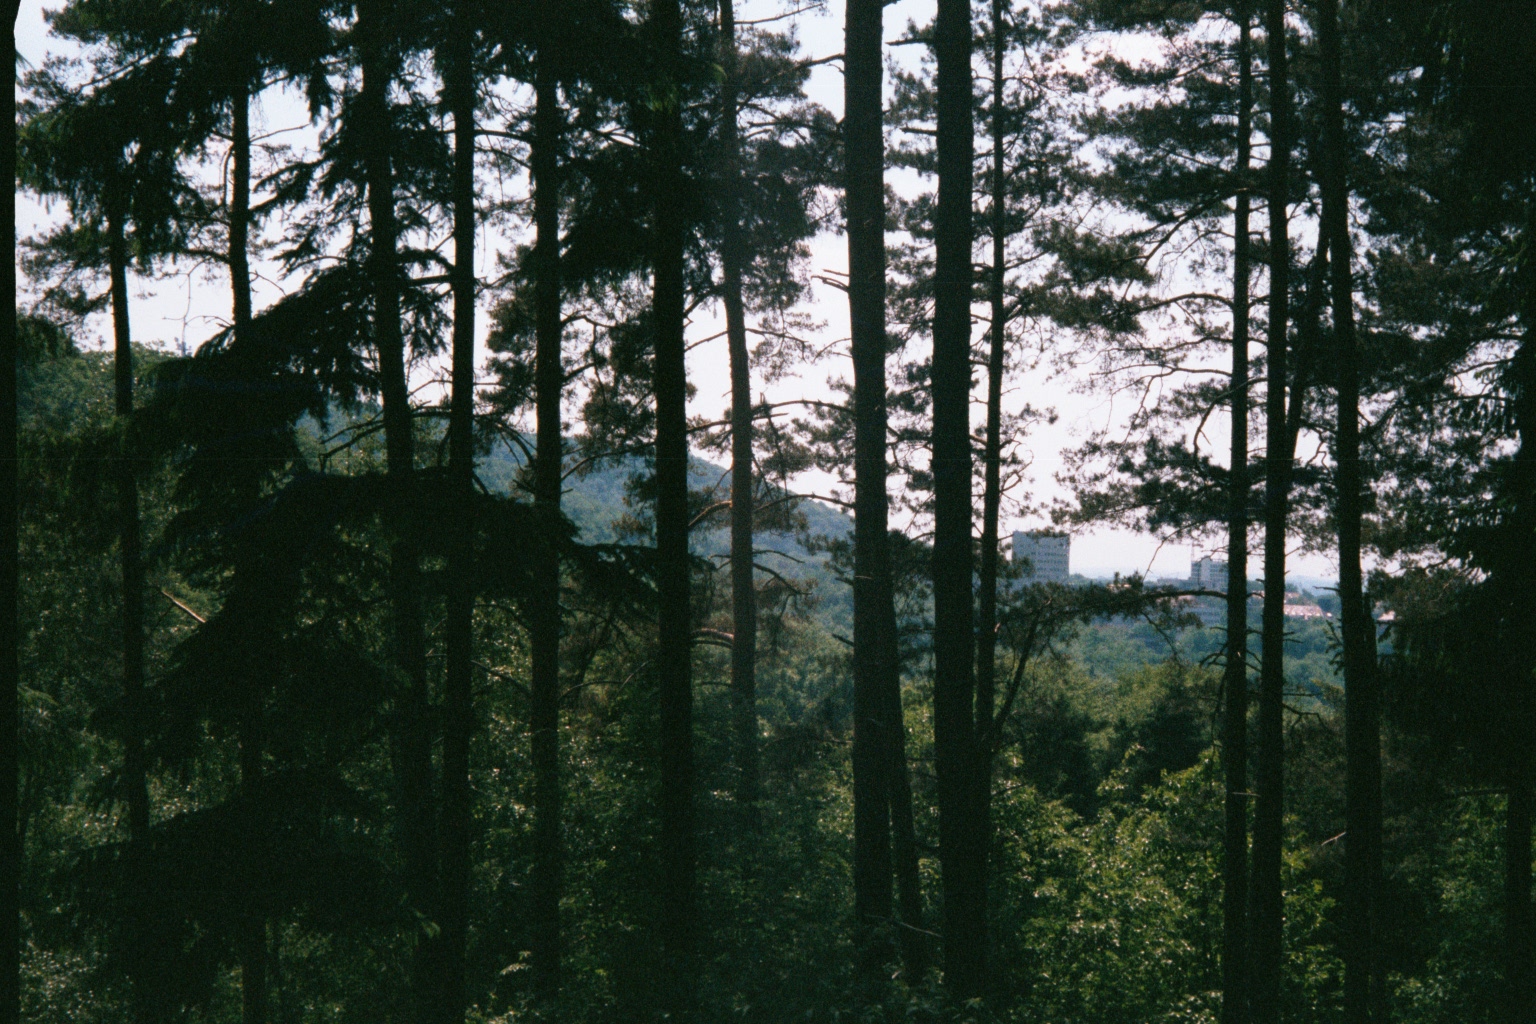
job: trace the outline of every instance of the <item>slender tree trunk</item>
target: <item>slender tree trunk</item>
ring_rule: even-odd
[[[1509,370],[1518,443],[1506,486],[1513,499],[1509,522],[1500,543],[1492,583],[1501,589],[1511,634],[1507,657],[1512,691],[1507,714],[1509,769],[1505,846],[1505,980],[1510,1024],[1536,1023],[1536,917],[1532,911],[1531,884],[1533,791],[1533,757],[1529,749],[1536,726],[1536,700],[1529,685],[1536,668],[1536,639],[1529,627],[1536,584],[1536,202],[1527,202],[1524,241],[1515,272],[1519,311],[1524,333]]]
[[[854,686],[853,796],[854,800],[853,880],[857,946],[865,981],[876,980],[891,951],[885,925],[892,913],[890,702],[887,691],[899,672],[894,660],[894,604],[887,528],[886,445],[885,215],[883,181],[882,0],[848,0],[846,12],[844,145],[847,171],[846,195],[848,223],[850,332],[854,378],[855,537],[853,670]]]
[[[857,46],[857,75],[849,59],[845,129],[849,158],[850,309],[862,329],[855,336],[855,605],[855,688],[864,690],[873,715],[864,719],[866,739],[885,753],[874,752],[864,774],[870,780],[867,870],[880,873],[872,891],[872,905],[884,905],[884,916],[895,922],[904,973],[910,985],[922,981],[930,959],[925,923],[901,683],[901,668],[888,523],[885,280],[886,261],[885,238],[881,4],[859,3],[858,21],[849,3],[849,47]],[[899,918],[891,918],[890,870],[893,866]],[[890,945],[877,943],[870,948],[885,956]],[[854,213],[855,179],[858,192],[857,218]],[[856,861],[859,846],[856,810]]]
[[[150,833],[150,809],[146,775],[144,631],[144,570],[142,562],[136,471],[124,435],[117,463],[119,548],[121,570],[123,691],[126,725],[124,731],[124,785],[128,806],[130,860],[137,861]],[[121,200],[114,200],[108,214],[108,253],[114,336],[115,412],[124,425],[134,408],[134,372],[127,286],[128,257]],[[140,972],[133,972],[134,1015],[141,1022],[158,1019],[157,1008]],[[141,961],[149,952],[135,944],[132,960]]]
[[[1533,792],[1528,757],[1519,757],[1511,775],[1507,802],[1505,832],[1505,890],[1506,976],[1509,1024],[1529,1024],[1536,1016],[1536,1007],[1533,1003],[1533,970],[1536,966],[1536,944],[1532,941],[1536,925],[1531,912]]]
[[[653,298],[656,422],[656,522],[659,612],[659,648],[657,656],[660,713],[661,825],[660,946],[664,960],[666,1009],[678,1017],[691,1017],[695,1006],[696,872],[693,795],[694,777],[690,639],[691,619],[687,492],[688,459],[684,330],[684,230],[677,199],[683,192],[681,108],[677,97],[681,79],[681,16],[678,0],[657,0],[651,6],[650,31],[662,78],[654,94],[665,98],[654,112],[653,171],[654,287]]]
[[[985,732],[991,721],[995,703],[995,669],[997,614],[998,539],[1001,498],[1001,398],[1006,355],[1006,314],[1005,303],[1007,232],[1005,127],[1004,116],[1005,0],[992,0],[992,91],[991,134],[992,152],[990,225],[992,261],[989,271],[990,313],[986,419],[984,449],[984,489],[982,535],[980,548],[976,678],[978,731]]]
[[[992,148],[990,225],[992,260],[989,276],[990,318],[984,460],[984,489],[982,531],[980,549],[976,676],[976,798],[980,804],[977,824],[984,830],[981,849],[983,880],[992,841],[990,813],[992,795],[996,689],[997,599],[1001,494],[1001,410],[1003,378],[1006,366],[1006,319],[1005,296],[1008,219],[1005,114],[1006,0],[991,0],[992,50],[990,56],[992,81],[991,140]]]
[[[1226,660],[1222,758],[1225,780],[1225,829],[1223,919],[1223,1024],[1245,1024],[1247,1019],[1248,959],[1248,827],[1247,823],[1248,775],[1247,571],[1248,545],[1249,290],[1251,281],[1249,169],[1251,154],[1252,71],[1249,14],[1245,4],[1239,6],[1239,85],[1234,236],[1234,286],[1232,344],[1231,417]]]
[[[1291,467],[1286,401],[1288,300],[1290,251],[1287,220],[1292,116],[1288,75],[1283,0],[1266,0],[1266,25],[1271,101],[1271,153],[1269,163],[1270,280],[1267,359],[1264,595],[1258,729],[1257,795],[1254,820],[1250,981],[1251,1018],[1259,1024],[1278,1023],[1283,955],[1283,898],[1281,880],[1283,829],[1283,649],[1286,534]]]
[[[410,407],[401,319],[401,285],[397,251],[398,229],[395,207],[389,91],[396,68],[378,0],[367,0],[358,9],[362,85],[359,111],[366,124],[364,162],[370,223],[370,268],[374,292],[374,340],[380,376],[388,476],[396,487],[395,537],[391,551],[389,594],[392,612],[392,655],[402,680],[396,703],[399,782],[408,893],[415,908],[430,919],[437,915],[435,829],[432,811],[431,735],[426,684],[414,467],[413,415]],[[437,942],[420,935],[413,967],[413,986],[417,1001],[415,1016],[420,1021],[432,1020],[442,984],[436,961]]]
[[[231,173],[232,183],[229,216],[228,258],[231,278],[233,328],[237,341],[243,341],[253,317],[249,257],[251,150],[249,110],[251,96],[247,83],[241,82],[231,97],[232,133]],[[268,1017],[268,993],[266,950],[266,919],[264,910],[253,906],[239,922],[237,941],[241,972],[243,1024],[265,1024]],[[263,692],[253,679],[241,717],[239,742],[242,792],[249,806],[254,810],[260,798],[262,767],[262,723]]]
[[[122,636],[124,699],[127,721],[124,777],[129,809],[130,840],[136,843],[147,839],[150,822],[144,742],[144,571],[142,563],[136,471],[126,448],[118,459],[120,561],[122,581]],[[134,372],[127,288],[127,248],[122,213],[115,211],[109,214],[109,266],[115,347],[115,413],[126,422],[134,407]]]
[[[237,339],[248,330],[253,316],[249,256],[251,149],[249,110],[251,98],[249,88],[242,82],[231,97],[232,129],[232,181],[229,229],[229,259],[231,280],[233,325]]]
[[[455,520],[450,528],[446,615],[440,851],[441,957],[438,1015],[443,1024],[462,1024],[466,1003],[465,975],[472,838],[472,796],[469,761],[475,718],[472,687],[474,631],[474,362],[476,281],[474,271],[476,219],[474,182],[476,77],[473,56],[474,30],[470,12],[461,4],[455,9],[446,53],[444,86],[454,125],[454,152],[451,185],[454,236],[452,366],[448,475]]]
[[[887,662],[891,667],[882,689],[885,711],[882,717],[889,746],[888,785],[892,860],[894,864],[899,911],[898,934],[904,972],[910,984],[915,984],[922,979],[929,961],[927,930],[924,925],[920,871],[916,839],[910,774],[906,758],[906,733],[900,687],[894,604],[888,589],[886,606],[889,610],[885,632],[890,641]]]
[[[254,904],[238,923],[237,945],[241,971],[242,1024],[266,1024],[268,1013],[267,921],[263,905],[253,899]],[[264,828],[266,817],[261,796],[262,756],[262,702],[259,694],[252,694],[244,711],[240,727],[239,756],[241,771],[241,787],[248,805]],[[252,897],[260,898],[253,890]]]
[[[559,517],[563,476],[561,402],[563,388],[560,239],[560,159],[563,132],[557,85],[546,53],[537,55],[535,130],[533,157],[535,231],[536,407],[535,502],[550,522]],[[534,963],[539,992],[547,1000],[556,997],[560,987],[561,937],[560,903],[562,854],[560,828],[562,796],[559,769],[559,729],[560,559],[553,544],[539,548],[538,590],[532,637],[533,754],[535,774],[535,832]]]
[[[1344,133],[1337,0],[1317,0],[1317,22],[1323,83],[1323,199],[1322,226],[1329,248],[1338,419],[1334,454],[1337,478],[1335,517],[1338,532],[1341,616],[1345,694],[1346,796],[1345,977],[1345,1020],[1351,1024],[1368,1024],[1373,1019],[1372,982],[1376,953],[1374,925],[1380,864],[1381,813],[1379,724],[1374,661],[1374,639],[1364,592],[1361,558],[1362,476],[1360,463],[1358,362],[1354,322]]]
[[[0,606],[8,620],[0,625],[0,702],[0,737],[15,738],[19,733],[18,587],[19,573],[19,517],[17,483],[18,434],[17,413],[17,334],[14,314],[0,322]],[[8,880],[0,889],[0,945],[0,1015],[19,1020],[19,894],[15,881],[19,876],[22,855],[18,801],[19,781],[17,742],[0,742],[0,828],[4,829],[0,854],[0,877]],[[15,89],[8,100],[10,109],[0,131],[0,161],[14,168],[16,160]],[[5,309],[15,311],[15,259],[8,259],[0,270],[0,287],[5,295]],[[8,253],[15,253],[15,192],[9,202],[0,245]],[[20,0],[7,3],[11,53],[15,53],[15,24]]]
[[[757,616],[753,561],[753,419],[742,280],[745,256],[741,225],[742,175],[738,117],[739,64],[735,34],[734,0],[719,0],[721,59],[723,70],[720,121],[724,154],[721,257],[732,388],[731,430],[732,434],[731,550],[733,635],[731,662],[731,691],[737,777],[736,800],[745,811],[749,830],[755,829],[757,802],[759,798],[758,731],[755,678]]]
[[[990,342],[988,363],[982,535],[980,549],[976,676],[978,735],[989,737],[995,705],[996,673],[997,589],[1001,492],[1001,403],[1006,354],[1006,316],[1005,301],[1007,234],[1005,129],[1004,120],[1005,0],[992,0],[992,91],[991,138],[993,150],[990,223],[992,259],[989,276],[990,300]],[[991,751],[978,750],[983,778],[981,782],[983,799],[990,805],[991,775]],[[990,740],[980,745],[990,748]]]
[[[935,527],[933,558],[934,598],[934,718],[942,881],[944,901],[945,982],[952,996],[963,1000],[980,995],[985,971],[986,927],[984,807],[977,794],[972,582],[971,461],[969,421],[973,131],[969,7],[965,0],[939,0],[934,40],[937,63],[937,139],[938,199],[936,208],[932,384]]]

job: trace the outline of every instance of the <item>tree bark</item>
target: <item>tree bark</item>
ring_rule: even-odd
[[[972,285],[972,172],[974,151],[969,7],[965,0],[939,0],[934,40],[937,65],[937,141],[938,195],[936,210],[932,382],[935,527],[933,557],[934,601],[934,718],[942,882],[944,897],[945,984],[954,999],[968,999],[981,995],[986,951],[984,806],[977,794],[972,579],[970,404],[970,305]]]
[[[454,248],[452,279],[453,310],[448,474],[453,520],[450,527],[446,609],[440,848],[441,993],[437,1009],[442,1024],[461,1024],[466,1010],[465,972],[472,838],[472,794],[470,776],[470,747],[475,725],[473,696],[474,542],[474,400],[475,292],[474,255],[476,222],[474,176],[476,87],[471,16],[461,2],[454,11],[444,62],[444,86],[453,122],[454,151],[451,184]]]
[[[992,94],[991,131],[992,154],[990,223],[992,264],[989,269],[990,313],[986,418],[984,448],[984,487],[982,532],[980,548],[976,676],[976,713],[978,735],[989,736],[994,713],[996,678],[997,587],[1001,490],[1001,399],[1006,357],[1006,315],[1005,302],[1007,234],[1005,134],[1004,114],[1005,0],[991,0],[992,50],[991,54]],[[991,773],[991,751],[978,751],[984,775],[982,796],[990,805]]]
[[[19,518],[17,480],[18,436],[17,409],[17,335],[14,314],[0,323],[0,606],[8,620],[0,625],[0,720],[0,736],[17,738],[19,725]],[[0,853],[0,878],[18,879],[22,857],[18,800],[19,774],[17,742],[0,742],[0,826],[4,831]],[[17,886],[10,881],[0,888],[0,945],[0,1014],[19,1020],[19,896]],[[14,168],[16,161],[15,97],[13,88],[4,125],[0,125],[0,161]],[[10,258],[0,270],[0,286],[5,296],[5,309],[15,311],[15,260]],[[7,208],[0,245],[7,252],[15,253],[15,194],[13,189]],[[15,24],[20,0],[7,3],[11,53],[15,53]]]
[[[854,735],[852,756],[854,813],[853,873],[856,944],[865,981],[876,980],[891,951],[886,924],[892,913],[891,806],[891,708],[887,693],[900,672],[894,657],[894,605],[888,538],[887,462],[884,193],[881,0],[848,0],[846,12],[844,145],[847,172],[846,193],[848,225],[850,330],[854,381],[855,536],[854,541]]]
[[[229,216],[228,257],[231,277],[233,330],[238,343],[248,333],[253,315],[249,258],[251,143],[249,116],[250,94],[248,82],[240,81],[231,97],[232,135],[231,171],[232,183]],[[241,972],[242,1024],[265,1024],[268,1017],[266,918],[263,909],[252,907],[238,924],[237,946]],[[239,741],[242,791],[249,807],[255,810],[261,789],[263,692],[253,679],[241,717]]]
[[[1536,923],[1532,914],[1531,887],[1533,794],[1528,757],[1517,757],[1508,787],[1505,834],[1505,884],[1504,903],[1507,963],[1505,967],[1508,1005],[1508,1021],[1512,1024],[1529,1024],[1536,1016],[1536,1003],[1533,999],[1533,969],[1536,965],[1536,943],[1533,939]]]
[[[990,312],[986,417],[984,447],[984,490],[979,572],[975,720],[976,798],[980,804],[977,823],[983,830],[981,851],[983,879],[992,841],[990,818],[995,743],[993,737],[996,694],[997,590],[1001,496],[1001,408],[1003,379],[1006,367],[1007,183],[1005,113],[1006,0],[991,0],[992,47],[990,57],[992,104],[990,123],[992,151],[990,224],[992,263],[989,272]]]
[[[1379,719],[1372,628],[1364,591],[1361,557],[1362,475],[1360,462],[1358,358],[1354,323],[1342,91],[1337,0],[1317,0],[1317,22],[1323,90],[1322,163],[1322,228],[1330,249],[1330,276],[1338,416],[1334,457],[1337,477],[1335,510],[1340,566],[1339,588],[1345,696],[1346,795],[1346,852],[1344,968],[1345,1020],[1350,1024],[1368,1024],[1375,1017],[1371,989],[1377,954],[1374,927],[1380,864],[1381,820]]]
[[[125,714],[127,722],[125,741],[125,784],[129,809],[130,841],[138,843],[147,839],[150,822],[144,743],[144,572],[142,561],[136,471],[124,440],[118,461],[120,567],[122,582],[122,641]],[[134,408],[134,373],[127,287],[127,248],[122,213],[117,208],[109,213],[109,267],[114,334],[115,412],[125,425]]]
[[[382,397],[387,471],[398,503],[388,585],[392,617],[392,656],[402,679],[396,703],[399,783],[408,893],[415,908],[432,920],[438,912],[434,882],[436,874],[435,827],[432,811],[432,755],[425,667],[414,468],[413,418],[408,391],[401,317],[401,289],[392,159],[393,136],[388,94],[397,66],[377,0],[366,0],[357,7],[362,84],[359,112],[365,123],[364,167],[370,223],[370,270],[374,294],[374,337]],[[419,936],[413,966],[413,987],[416,997],[415,1020],[432,1021],[441,987],[434,940]]]
[[[1248,176],[1250,166],[1252,85],[1250,19],[1246,5],[1239,5],[1239,84],[1234,235],[1234,283],[1232,345],[1230,476],[1228,527],[1227,627],[1222,758],[1225,781],[1225,823],[1223,921],[1223,1024],[1245,1024],[1248,1014],[1248,867],[1248,745],[1247,598],[1248,512],[1249,321],[1251,269]]]
[[[882,689],[885,711],[881,720],[887,724],[884,734],[888,739],[888,786],[892,860],[894,864],[899,915],[897,927],[904,974],[910,984],[917,984],[925,974],[930,957],[923,911],[920,871],[916,838],[910,774],[906,758],[906,734],[899,676],[899,662],[893,601],[887,601],[889,612],[885,634],[889,639],[888,664],[892,666]]]
[[[1250,980],[1251,1018],[1258,1024],[1278,1024],[1283,955],[1283,898],[1281,880],[1283,829],[1283,732],[1285,547],[1291,470],[1290,439],[1286,413],[1287,335],[1290,249],[1287,222],[1292,118],[1287,64],[1284,0],[1266,0],[1265,12],[1271,103],[1269,179],[1270,280],[1267,358],[1264,595],[1258,729],[1257,795],[1254,820]]]
[[[535,504],[552,525],[560,513],[563,480],[561,402],[563,388],[560,239],[560,157],[563,131],[558,90],[549,55],[541,51],[537,57],[535,131],[532,161],[534,184],[535,250],[535,379],[536,403]],[[559,766],[559,726],[560,562],[557,548],[546,544],[538,548],[538,599],[534,610],[532,637],[532,720],[535,781],[535,824],[534,963],[536,984],[543,999],[554,999],[560,987],[562,851],[560,833],[562,793]]]
[[[1505,653],[1512,690],[1506,713],[1509,771],[1505,847],[1505,981],[1509,1020],[1514,1024],[1536,1023],[1536,915],[1532,914],[1531,885],[1533,793],[1531,739],[1536,727],[1536,699],[1531,690],[1532,673],[1536,671],[1536,638],[1530,629],[1532,594],[1536,592],[1536,202],[1527,201],[1523,240],[1516,268],[1517,303],[1524,333],[1509,370],[1518,445],[1505,487],[1512,498],[1509,521],[1499,543],[1491,583],[1500,589],[1512,642]]]
[[[114,339],[115,411],[124,430],[117,462],[119,550],[121,573],[121,634],[124,719],[124,786],[128,808],[130,860],[136,862],[149,838],[150,819],[145,742],[144,587],[136,470],[129,452],[125,428],[134,406],[134,372],[127,286],[128,255],[124,223],[124,199],[110,196],[108,215],[108,256]],[[158,1019],[157,1007],[141,973],[132,974],[135,1017],[142,1023]],[[139,960],[148,951],[136,948],[132,959]]]
[[[248,329],[253,316],[249,258],[251,143],[249,115],[250,91],[247,83],[239,83],[231,99],[232,129],[232,180],[229,234],[229,257],[232,293],[232,312],[234,329],[237,339]]]
[[[732,438],[731,551],[733,637],[731,660],[731,692],[736,771],[736,801],[743,810],[749,833],[756,828],[756,808],[759,797],[758,723],[755,680],[757,615],[753,560],[753,418],[742,279],[745,257],[741,212],[743,186],[738,122],[739,72],[733,0],[720,0],[720,57],[724,73],[721,94],[720,122],[724,154],[721,250],[723,301],[727,325],[732,392],[731,425]]]
[[[258,903],[249,909],[239,922],[236,942],[241,972],[241,1024],[266,1024],[268,1013],[267,921],[264,908]],[[250,808],[259,815],[258,820],[264,824],[266,815],[260,810],[262,765],[261,699],[257,694],[244,711],[240,728],[239,755],[241,770],[241,788]],[[264,844],[258,844],[259,854],[266,856]]]
[[[657,0],[651,7],[649,28],[661,78],[653,94],[662,98],[654,112],[652,201],[654,239],[653,298],[656,422],[656,522],[659,648],[657,656],[660,714],[661,824],[660,947],[664,963],[664,1009],[685,1019],[693,1014],[696,995],[696,912],[695,905],[694,764],[692,733],[690,564],[688,548],[686,382],[684,335],[684,230],[678,201],[685,188],[682,165],[681,86],[681,16],[678,0]]]

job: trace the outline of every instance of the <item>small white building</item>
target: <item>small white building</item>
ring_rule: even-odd
[[[1229,576],[1227,562],[1214,560],[1209,556],[1205,556],[1192,564],[1190,576],[1191,581],[1197,588],[1226,592]]]
[[[1029,564],[1023,575],[1025,582],[1044,582],[1067,583],[1070,572],[1070,536],[1065,534],[1054,534],[1038,531],[1029,532],[1017,531],[1013,535],[1013,559],[1017,562],[1027,558]]]

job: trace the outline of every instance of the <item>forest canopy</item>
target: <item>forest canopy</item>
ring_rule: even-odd
[[[1536,12],[1527,0],[441,0],[56,0],[41,51],[18,55],[3,148],[15,172],[0,390],[0,598],[16,615],[4,636],[5,956],[5,1019],[140,1024],[898,1021],[1536,1024],[1536,919],[1531,902],[1536,731]],[[1070,540],[1111,530],[1205,553],[1185,579],[1070,573]],[[1049,461],[1064,407],[1118,410]],[[1323,582],[1297,574],[1298,557],[1333,567]]]

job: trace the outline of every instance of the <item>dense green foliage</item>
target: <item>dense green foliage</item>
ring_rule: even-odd
[[[1176,662],[1152,626],[1109,622],[1084,628],[1061,652],[1032,668],[998,775],[995,898],[999,1014],[1011,1019],[1065,1021],[1210,1020],[1216,998],[1220,781],[1210,754],[1215,677],[1199,663],[1219,647],[1218,630],[1184,629]],[[126,996],[114,974],[111,940],[85,878],[92,851],[121,840],[123,824],[111,792],[115,767],[110,637],[98,627],[113,614],[111,540],[92,533],[90,456],[110,393],[110,361],[90,352],[41,355],[23,373],[26,502],[27,692],[24,722],[26,834],[24,1000],[28,1020],[120,1020]],[[727,793],[725,653],[699,654],[699,724],[708,962],[703,998],[711,1013],[760,1020],[825,1019],[851,1011],[851,955],[845,919],[849,821],[847,656],[834,621],[813,597],[766,633],[760,675],[766,798],[760,837],[743,836]],[[633,675],[645,640],[619,626],[586,668],[567,728],[570,981],[561,1011],[579,1020],[630,1019],[650,1003],[648,872],[651,700]],[[1496,796],[1436,804],[1403,803],[1394,881],[1398,910],[1422,938],[1394,948],[1394,990],[1405,1021],[1495,1020],[1487,991],[1499,896]],[[515,621],[487,609],[483,726],[473,754],[478,807],[471,975],[483,1019],[513,1019],[530,1010],[523,926],[530,831],[523,648]],[[1339,966],[1330,946],[1337,864],[1339,742],[1324,627],[1309,623],[1297,639],[1296,681],[1313,684],[1315,717],[1296,720],[1288,878],[1289,999],[1298,1017],[1326,1021],[1338,1012]],[[359,1021],[391,1017],[402,996],[405,923],[393,914],[386,873],[382,891],[348,893],[379,907],[373,920],[296,909],[273,922],[275,1021]],[[196,759],[156,773],[156,814],[167,818],[218,806],[232,786],[228,736],[202,729]],[[907,687],[922,834],[932,834],[925,683],[918,672]],[[206,978],[192,1005],[201,1019],[221,1020],[238,1011],[238,971],[207,949]],[[387,827],[387,786],[350,812],[358,843],[374,857]],[[191,631],[191,617],[166,598],[154,614],[156,665]],[[150,579],[195,610],[211,593],[178,573],[175,553],[166,550]],[[386,768],[361,740],[345,774],[363,795]],[[920,988],[889,996],[938,1013],[937,995]],[[164,523],[164,511],[163,498],[146,500],[146,523]],[[176,969],[192,971],[196,953],[189,947]]]
[[[890,289],[812,264],[817,237],[845,229],[856,204],[879,251],[884,180],[848,168],[852,131],[807,95],[815,67],[793,29],[796,11],[737,20],[730,0],[71,0],[51,28],[78,52],[23,76],[17,181],[65,214],[20,250],[29,301],[16,307],[19,635],[18,836],[22,1020],[134,1024],[1011,1021],[1019,1024],[1245,1024],[1250,1008],[1274,1020],[1382,1024],[1532,1024],[1536,921],[1530,906],[1533,773],[1536,773],[1536,23],[1510,2],[972,3],[973,79],[964,70],[964,2],[942,4],[943,24],[908,24],[886,120]],[[1264,486],[1283,480],[1289,507],[1268,534],[1315,554],[1361,543],[1373,569],[1364,598],[1248,579],[1249,664],[1228,666],[1227,597],[1208,588],[1140,578],[1031,583],[1021,561],[960,558],[997,538],[1001,516],[1040,511],[1024,490],[1033,425],[1053,416],[1037,392],[1001,409],[1041,366],[1087,367],[1136,411],[1068,456],[1057,524],[1134,526],[1167,541],[1249,543]],[[1283,906],[1279,1007],[1230,1000],[1225,921],[1248,896],[1222,883],[1247,859],[1247,799],[1278,805]],[[234,318],[174,356],[129,323],[141,293],[167,283],[223,288]],[[1253,378],[1267,390],[1270,446],[1212,448],[1211,422],[1235,406],[1222,357],[1287,298]],[[729,419],[684,418],[699,383],[686,374],[706,313],[724,307],[737,348],[751,318],[750,363],[733,358],[738,387]],[[1247,164],[1279,134],[1269,87],[1288,53],[1296,154],[1286,194],[1264,194]],[[1225,759],[1262,666],[1283,746],[1262,747],[1283,776]],[[823,344],[818,286],[886,317],[856,324],[860,409],[840,341]],[[288,147],[252,131],[262,97],[302,98],[313,141]],[[1239,197],[1294,225],[1287,249],[1257,229],[1232,237]],[[988,367],[988,429],[965,430],[965,366]],[[1345,169],[1345,232],[1330,241],[1324,168]],[[964,348],[967,243],[978,259],[970,299],[992,312]],[[1359,402],[1358,458],[1339,456],[1337,414]],[[487,362],[472,355],[477,302],[491,312]],[[888,456],[872,492],[853,438]],[[866,19],[863,73],[879,72],[883,36]],[[1342,339],[1358,335],[1359,380],[1345,382]],[[796,379],[826,375],[831,400],[794,392]],[[1259,438],[1257,391],[1233,434]],[[268,275],[281,295],[253,309],[252,280]],[[856,912],[873,863],[879,914]],[[954,115],[972,110],[976,139],[968,150]],[[877,94],[859,138],[879,143]],[[1379,787],[1379,815],[1345,799]],[[115,347],[83,343],[109,317]],[[961,848],[984,854],[954,886]],[[1342,57],[1320,39],[1337,15]]]

